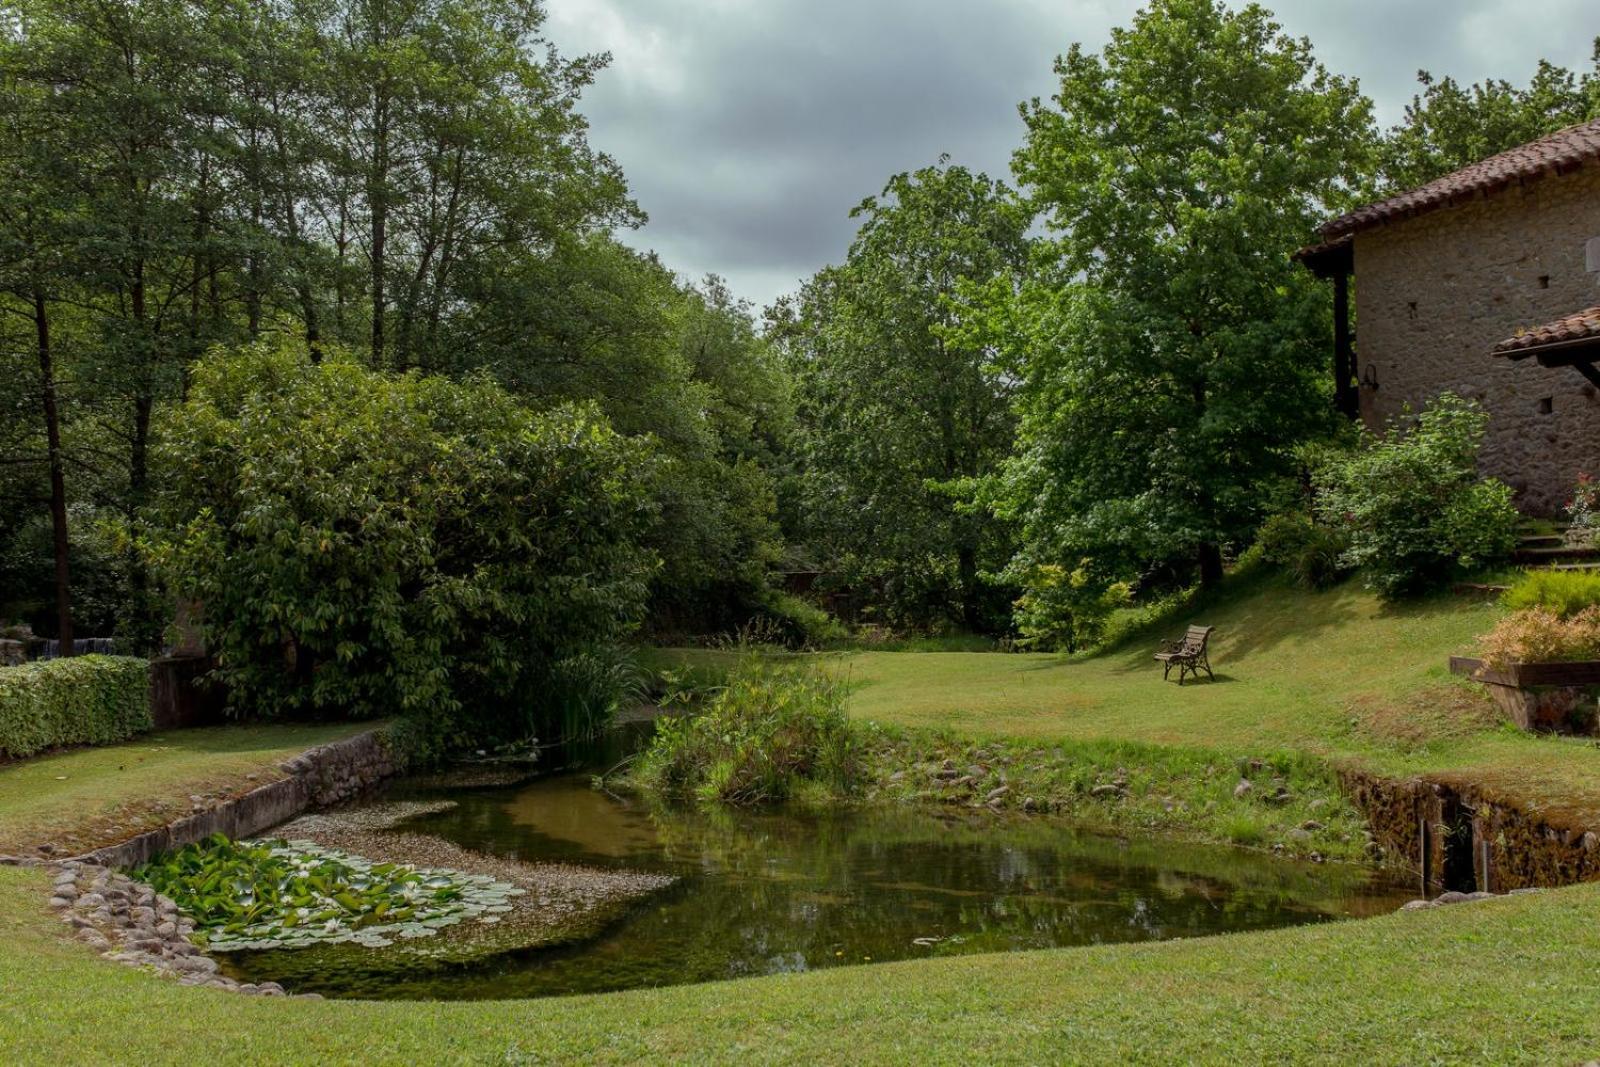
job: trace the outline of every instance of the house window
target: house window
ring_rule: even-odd
[[[1408,303],[1409,314],[1412,320],[1416,318],[1418,310],[1418,304],[1415,300]]]
[[[1553,413],[1553,398],[1548,397],[1541,399],[1538,403],[1538,409],[1540,414],[1545,415],[1549,415]]]

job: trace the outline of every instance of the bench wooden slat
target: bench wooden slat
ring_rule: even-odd
[[[1169,677],[1172,666],[1178,666],[1180,671],[1179,685],[1182,685],[1188,673],[1197,675],[1203,669],[1214,682],[1214,675],[1209,665],[1207,651],[1209,639],[1215,627],[1191,625],[1181,642],[1168,642],[1163,650],[1155,654],[1154,658],[1164,666],[1164,680]]]

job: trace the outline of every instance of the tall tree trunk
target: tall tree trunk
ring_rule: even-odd
[[[51,346],[47,303],[42,291],[34,290],[33,297],[38,359],[42,388],[42,404],[46,427],[54,558],[54,568],[59,656],[74,655],[74,627],[71,609],[70,546],[64,472],[64,459]]]
[[[208,243],[210,225],[209,190],[210,156],[204,154],[200,160],[191,264],[189,318],[190,351],[181,372],[181,394],[184,399],[188,398],[192,364],[201,352],[201,311],[203,282],[206,278],[209,254],[203,251]]]
[[[380,84],[374,109],[374,134],[373,157],[369,194],[371,209],[371,295],[372,311],[371,360],[374,367],[384,366],[385,269],[388,206],[387,187],[389,178],[388,111],[389,104],[384,90]]]
[[[129,472],[132,508],[143,504],[143,495],[147,485],[147,463],[150,420],[153,404],[153,355],[147,329],[147,307],[144,277],[144,265],[142,261],[135,265],[130,289],[131,309],[139,351],[134,394],[134,430],[131,447]]]
[[[963,543],[958,549],[958,573],[962,591],[962,614],[964,626],[971,632],[978,632],[982,626],[981,609],[978,593],[978,572],[975,547]]]
[[[133,428],[129,466],[129,492],[126,511],[131,518],[145,503],[148,486],[148,454],[155,385],[153,340],[148,333],[146,291],[144,277],[144,265],[141,260],[134,267],[130,296],[137,343],[139,347],[133,403]],[[139,644],[154,645],[154,635],[164,623],[158,623],[151,603],[149,573],[137,553],[129,556],[128,579],[134,616],[132,632],[138,635]]]
[[[346,280],[347,258],[349,243],[349,224],[348,201],[346,194],[341,190],[339,201],[339,220],[336,240],[334,329],[337,341],[341,343],[348,343],[345,312],[346,304]]]

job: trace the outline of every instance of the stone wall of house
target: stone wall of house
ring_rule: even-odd
[[[1572,368],[1545,369],[1531,359],[1515,362],[1488,354],[1495,344],[1521,330],[1600,304],[1600,275],[1586,271],[1585,242],[1600,235],[1600,167],[1592,167],[1358,234],[1355,245],[1357,358],[1362,379],[1361,410],[1369,428],[1381,428],[1410,405],[1414,410],[1446,389],[1481,401],[1492,415],[1481,467],[1518,490],[1519,505],[1532,514],[1555,515],[1580,471],[1600,473],[1600,392]]]

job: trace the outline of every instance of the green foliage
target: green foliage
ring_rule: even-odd
[[[157,858],[131,872],[133,876],[169,898],[207,934],[211,948],[226,951],[350,943],[379,948],[392,944],[391,937],[427,937],[442,928],[491,912],[507,912],[506,897],[523,891],[484,878],[389,863],[373,864],[359,858],[301,843],[232,841],[220,833]]]
[[[1381,144],[1378,173],[1381,196],[1408,191],[1445,174],[1556,131],[1600,115],[1600,76],[1590,71],[1579,77],[1566,69],[1541,59],[1526,88],[1501,79],[1489,79],[1464,87],[1451,77],[1438,79],[1425,70],[1417,75],[1422,88],[1407,108],[1403,122],[1392,129]]]
[[[655,438],[663,471],[650,490],[663,519],[646,536],[663,563],[652,583],[652,609],[688,625],[733,625],[749,616],[779,548],[773,471],[790,416],[787,374],[754,325],[754,315],[715,278],[685,286],[656,257],[627,249],[614,233],[644,221],[614,160],[590,147],[579,99],[609,58],[561,55],[544,36],[546,13],[539,0],[439,0],[410,4],[233,0],[99,4],[65,0],[8,3],[0,43],[0,183],[0,374],[23,385],[0,403],[0,499],[21,507],[0,507],[0,548],[17,545],[18,583],[0,575],[1,605],[53,634],[54,573],[38,542],[52,494],[131,519],[160,487],[147,461],[160,408],[179,402],[206,351],[274,336],[303,337],[313,355],[343,347],[377,371],[415,370],[461,378],[484,372],[536,409],[595,402],[624,435]],[[68,600],[89,633],[126,632],[149,614],[169,622],[173,607],[136,564],[110,573],[83,544],[74,510]],[[66,463],[60,495],[46,476],[53,458]]]
[[[609,725],[619,710],[627,704],[640,702],[644,694],[643,677],[630,651],[622,646],[597,645],[575,651],[552,664],[544,693],[545,702],[560,716],[554,724],[558,737],[570,739],[587,737]]]
[[[793,649],[825,647],[848,638],[848,629],[824,609],[798,596],[774,591],[764,593],[751,624],[754,631],[776,643]]]
[[[813,666],[746,653],[697,715],[659,719],[656,736],[630,776],[638,786],[667,796],[689,798],[705,804],[759,805],[799,798],[842,797],[854,794],[860,787],[863,768],[860,729],[851,722],[844,709],[845,685]]]
[[[71,604],[76,636],[130,636],[127,561],[117,548],[115,515],[87,503],[69,505],[69,549],[71,564]],[[57,636],[54,602],[51,520],[47,514],[21,512],[10,530],[0,521],[0,595],[0,619],[33,620],[35,632],[45,636]]]
[[[697,286],[683,286],[665,266],[606,237],[558,243],[552,254],[530,251],[488,280],[494,297],[467,328],[452,365],[459,370],[482,369],[537,409],[569,401],[596,401],[620,433],[654,439],[662,468],[651,489],[660,518],[648,540],[663,562],[651,585],[651,617],[656,629],[701,633],[734,629],[757,607],[781,544],[775,471],[782,467],[792,416],[789,379],[774,350],[756,330],[752,310],[713,275]]]
[[[1011,383],[983,343],[966,332],[965,287],[1015,279],[1026,264],[1028,215],[1002,183],[945,163],[891,178],[880,197],[866,199],[853,213],[863,221],[844,264],[823,271],[775,315],[774,334],[783,341],[797,377],[799,486],[798,533],[826,563],[830,578],[866,603],[870,620],[916,631],[956,621],[970,630],[1003,628],[1007,595],[985,576],[1003,565],[1013,547],[1007,526],[970,505],[976,480],[990,474],[1012,445]]]
[[[1017,601],[1015,616],[1016,627],[1022,635],[1019,645],[1037,651],[1076,651],[1096,645],[1102,639],[1107,624],[1114,612],[1131,602],[1131,589],[1126,583],[1105,581],[1084,565],[1071,571],[1058,566],[1044,565],[1031,569],[1025,583],[1026,593]]]
[[[1294,511],[1275,514],[1261,527],[1257,541],[1264,559],[1268,562],[1283,568],[1303,587],[1313,589],[1327,589],[1341,581],[1348,573],[1342,559],[1349,548],[1348,538],[1339,530],[1318,521],[1305,512]]]
[[[1315,473],[1317,518],[1347,533],[1351,545],[1341,557],[1347,566],[1365,568],[1369,584],[1387,598],[1418,594],[1460,572],[1488,566],[1506,557],[1515,545],[1518,519],[1509,487],[1492,479],[1478,479],[1475,460],[1487,426],[1487,416],[1477,404],[1447,393],[1440,396],[1408,426],[1397,426],[1351,453],[1331,453]]]
[[[25,757],[57,746],[110,743],[125,740],[152,727],[149,703],[149,664],[143,659],[97,655],[81,655],[0,668],[0,757],[13,758]]]
[[[1288,36],[1255,4],[1235,10],[1217,0],[1154,0],[1097,55],[1076,45],[1057,62],[1058,92],[1024,107],[1029,139],[1015,157],[1015,173],[1055,236],[1041,247],[1027,285],[990,287],[985,333],[1020,382],[1018,450],[990,491],[991,505],[1023,527],[1020,569],[1094,556],[1106,570],[1131,576],[1159,564],[1180,565],[1209,584],[1221,579],[1224,547],[1248,540],[1280,481],[1294,472],[1292,445],[1332,431],[1327,368],[1328,292],[1290,257],[1327,215],[1345,204],[1370,149],[1371,108],[1353,81],[1327,72],[1304,39]]]
[[[294,344],[217,353],[196,370],[188,401],[163,421],[156,459],[162,477],[144,547],[174,594],[201,605],[204,630],[236,711],[264,716],[410,714],[436,744],[516,740],[598,714],[610,701],[586,695],[583,713],[555,705],[548,691],[568,657],[614,642],[639,620],[653,561],[640,544],[650,525],[648,450],[614,433],[592,409],[566,408],[534,415],[489,382],[383,375],[332,352],[316,365]]]
[[[1587,608],[1600,606],[1600,574],[1584,571],[1530,570],[1504,594],[1502,601],[1510,611],[1519,611],[1535,607],[1546,609],[1563,618],[1575,616]]]

